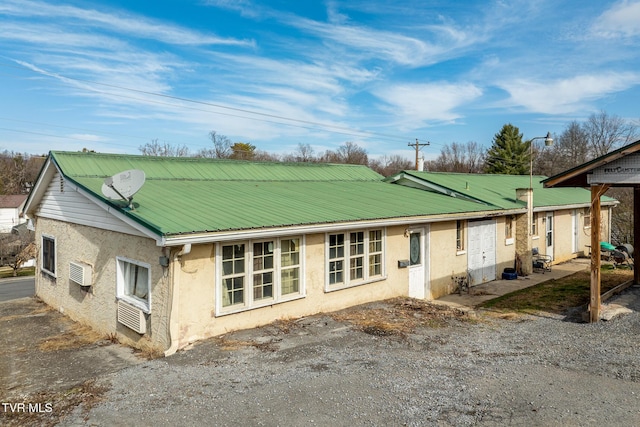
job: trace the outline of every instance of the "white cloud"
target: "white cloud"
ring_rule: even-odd
[[[516,80],[502,84],[501,87],[510,94],[509,104],[515,106],[522,106],[532,112],[551,114],[563,114],[588,109],[589,103],[617,92],[625,90],[640,83],[640,75],[633,73],[618,73],[610,72],[601,74],[583,75],[547,82],[536,82],[524,80]]]
[[[640,1],[634,1],[624,0],[617,3],[607,10],[595,20],[592,30],[595,34],[605,37],[630,36],[636,36],[640,34]]]
[[[72,6],[60,5],[54,5],[42,2],[25,0],[15,1],[9,0],[0,5],[0,14],[10,15],[22,17],[40,17],[48,20],[64,20],[68,26],[79,27],[87,26],[89,31],[99,27],[108,31],[136,37],[150,39],[176,45],[243,45],[254,46],[254,41],[222,38],[209,34],[203,34],[183,27],[172,25],[166,22],[150,19],[140,15],[117,13],[106,13],[91,9],[85,9]]]
[[[419,127],[430,121],[452,121],[462,116],[456,109],[479,98],[482,94],[482,90],[473,84],[467,83],[454,84],[445,82],[435,82],[426,84],[400,84],[377,89],[374,94],[388,104],[383,108],[392,114],[392,120]]]

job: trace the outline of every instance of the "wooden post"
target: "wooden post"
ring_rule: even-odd
[[[634,185],[633,190],[633,207],[634,205],[633,217],[634,229],[633,227],[634,247],[634,251],[633,258],[637,257],[638,250],[640,250],[640,185]],[[634,266],[634,285],[640,285],[640,270]]]
[[[601,253],[600,248],[600,237],[601,205],[600,200],[601,192],[605,187],[602,185],[593,185],[591,188],[591,264],[590,287],[590,322],[598,322],[600,315],[600,290],[601,286],[600,267],[600,257]]]

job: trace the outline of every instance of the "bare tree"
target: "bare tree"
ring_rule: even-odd
[[[534,147],[534,173],[548,176],[552,176],[556,174],[580,164],[584,163],[591,159],[590,152],[587,142],[587,135],[583,127],[576,121],[572,121],[565,128],[560,136],[554,138],[553,146],[540,149]]]
[[[637,128],[634,124],[623,119],[615,115],[609,115],[604,110],[596,114],[592,114],[582,126],[582,130],[584,131],[587,145],[593,158],[602,156],[614,149],[633,141],[636,137]]]
[[[34,184],[46,156],[34,156],[24,153],[19,153],[5,150],[0,155],[0,194],[27,194]]]
[[[28,242],[23,240],[21,245],[19,253],[15,257],[10,265],[13,271],[13,277],[17,276],[18,272],[22,265],[31,259],[35,258],[38,253],[38,249],[34,241]]]
[[[414,169],[414,162],[399,155],[394,155],[390,156],[384,156],[380,159],[376,160],[370,160],[369,167],[383,176],[387,177],[402,171]]]
[[[139,147],[139,151],[144,155],[150,156],[169,157],[190,157],[189,148],[184,145],[180,146],[181,145],[175,146],[168,143],[160,143],[157,138],[151,141],[151,142]]]
[[[312,162],[316,161],[315,152],[311,145],[307,143],[305,144],[299,143],[295,152],[294,151],[295,160],[299,162]]]
[[[633,188],[612,188],[608,190],[607,195],[618,200],[620,204],[614,208],[611,220],[611,240],[617,244],[629,243],[635,246],[633,229],[634,225],[633,206]]]
[[[475,141],[470,141],[464,144],[454,142],[450,145],[445,145],[441,151],[440,155],[435,160],[427,162],[427,170],[447,172],[474,173],[481,173],[484,167],[486,156],[486,150]]]
[[[204,148],[199,151],[196,156],[197,157],[213,158],[222,159],[230,158],[233,153],[231,147],[232,147],[232,143],[230,139],[224,135],[218,134],[215,130],[208,133],[210,139],[213,144],[213,148]]]

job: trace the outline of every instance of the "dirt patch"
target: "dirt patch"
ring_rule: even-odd
[[[72,321],[35,298],[24,298],[0,303],[0,402],[7,405],[0,405],[0,424],[11,422],[17,425],[52,425],[62,416],[83,401],[89,404],[102,393],[102,388],[95,386],[93,380],[99,376],[114,372],[140,363],[144,360],[136,356],[130,348],[113,343],[108,336],[97,333],[87,327]]]
[[[77,386],[63,392],[52,393],[43,391],[30,395],[21,401],[14,401],[0,409],[0,418],[4,426],[55,426],[66,416],[80,407],[82,416],[86,417],[91,409],[102,400],[104,394],[109,388],[96,385],[95,379],[91,379]]]
[[[438,304],[434,304],[421,300],[406,298],[396,298],[379,303],[369,304],[347,309],[330,315],[337,321],[351,323],[367,334],[378,336],[398,336],[403,337],[413,332],[419,327],[441,327],[447,325],[451,320],[462,321],[473,321],[468,312],[462,310]]]

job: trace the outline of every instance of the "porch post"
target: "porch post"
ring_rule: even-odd
[[[633,255],[634,261],[637,256],[637,253],[640,248],[640,185],[633,185],[633,225],[634,251]],[[634,266],[634,284],[639,286],[640,282],[640,270]]]
[[[591,188],[591,264],[590,287],[590,303],[589,307],[590,315],[590,322],[598,322],[600,315],[600,290],[601,286],[600,267],[600,237],[601,207],[600,198],[604,185],[593,185]]]

